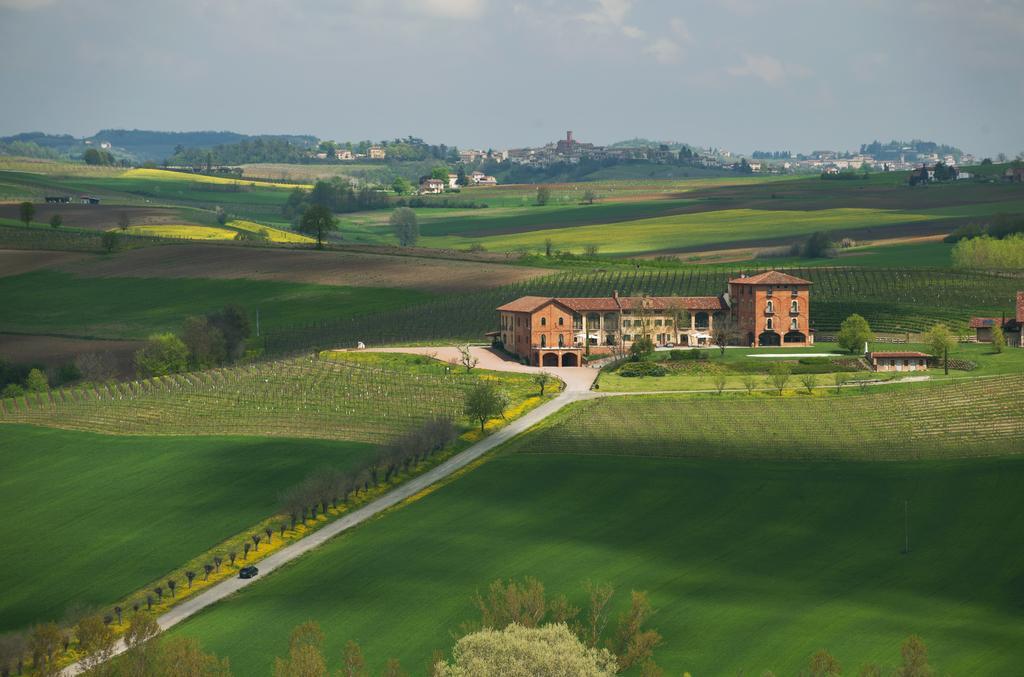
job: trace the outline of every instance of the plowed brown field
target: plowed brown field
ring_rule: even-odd
[[[78,261],[85,258],[90,258],[89,254],[74,252],[42,251],[37,250],[0,250],[0,277],[16,275],[58,265]]]
[[[129,251],[113,256],[66,263],[58,268],[77,275],[93,277],[141,277],[255,279],[297,282],[326,285],[411,288],[442,293],[451,293],[497,287],[551,272],[541,269],[491,263],[361,253],[205,245],[170,245]]]

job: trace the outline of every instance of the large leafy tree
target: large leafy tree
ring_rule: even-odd
[[[138,374],[142,377],[160,376],[185,371],[188,366],[189,351],[184,342],[177,336],[171,333],[151,335],[144,346],[135,353],[135,363]]]
[[[19,219],[28,227],[34,217],[36,212],[35,207],[32,202],[26,201],[19,204]]]
[[[465,413],[470,419],[479,421],[481,433],[483,432],[486,421],[502,415],[507,402],[505,395],[491,382],[482,381],[466,394]]]
[[[338,230],[337,222],[331,211],[328,207],[318,204],[313,204],[305,209],[299,223],[299,231],[303,233],[316,236],[317,242],[317,249],[323,249],[323,240],[326,234]]]
[[[533,675],[575,675],[612,676],[618,673],[616,658],[607,649],[587,647],[563,624],[554,624],[536,628],[527,628],[515,623],[501,630],[485,629],[465,636],[458,641],[453,651],[453,660],[449,663],[442,661],[435,666],[434,674],[443,677],[467,677],[471,675],[509,675],[514,677]]]
[[[841,324],[837,337],[837,341],[840,346],[851,353],[856,353],[862,349],[865,344],[875,340],[867,320],[858,314],[852,314],[845,319]]]
[[[401,247],[414,246],[418,241],[420,233],[419,226],[416,213],[410,207],[399,207],[394,210],[390,216],[389,222]]]
[[[924,335],[924,339],[930,348],[931,353],[936,360],[940,360],[944,368],[948,371],[948,353],[955,349],[957,343],[957,339],[949,329],[943,324],[936,324]]]

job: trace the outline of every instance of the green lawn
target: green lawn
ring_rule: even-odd
[[[620,612],[630,589],[647,590],[657,611],[651,623],[666,638],[656,657],[670,674],[762,674],[797,674],[812,652],[827,646],[851,673],[868,660],[891,666],[898,661],[900,641],[915,632],[929,644],[932,662],[945,674],[1012,674],[1023,659],[1020,567],[1024,544],[1017,536],[1024,527],[1024,462],[1020,459],[917,463],[746,462],[517,454],[498,458],[427,497],[339,539],[182,625],[172,632],[199,638],[206,649],[228,657],[236,674],[267,674],[275,655],[286,655],[289,628],[312,618],[322,624],[327,637],[326,653],[335,664],[347,639],[359,640],[375,672],[392,655],[414,674],[424,674],[433,649],[448,649],[461,622],[477,618],[471,598],[496,578],[538,576],[552,594],[565,592],[576,605],[585,603],[579,584],[586,579],[614,582],[619,590],[614,612]],[[904,501],[910,501],[912,554],[902,555]]]
[[[809,370],[798,362],[802,358],[758,358],[751,355],[778,354],[840,354],[842,360],[861,356],[850,355],[836,344],[822,342],[808,348],[728,348],[723,355],[717,348],[702,350],[706,360],[670,360],[670,351],[658,351],[650,358],[668,367],[669,374],[661,377],[624,377],[613,371],[606,371],[601,374],[599,383],[602,390],[616,392],[634,392],[703,389],[715,388],[716,375],[723,374],[727,377],[726,389],[744,389],[743,376],[753,373],[758,379],[758,388],[770,388],[767,378],[771,364],[782,360],[791,366],[793,375],[788,388],[801,389],[800,372]],[[970,371],[952,369],[949,376],[957,378],[1019,373],[1024,373],[1024,351],[1008,349],[996,355],[989,344],[957,344],[950,356],[951,360],[969,360],[978,366]],[[909,344],[897,345],[876,343],[869,347],[873,350],[902,350],[930,352],[930,348],[923,344]],[[890,373],[875,373],[860,369],[843,369],[838,367],[830,371],[840,371],[857,378],[894,376]],[[818,385],[833,385],[832,373],[818,373],[817,378]],[[944,378],[943,369],[933,367],[925,373],[935,379]],[[897,376],[921,375],[904,373]]]
[[[270,330],[327,319],[335,319],[413,304],[429,298],[427,293],[405,289],[328,286],[274,281],[169,278],[90,278],[52,271],[36,271],[20,275],[0,278],[0,298],[4,298],[4,311],[0,317],[0,331],[27,333],[49,333],[108,338],[142,338],[154,332],[177,330],[187,315],[204,313],[234,302],[246,309],[254,322],[256,309],[260,311],[261,330]]]
[[[1019,392],[1024,383],[1024,372],[1008,375],[948,382],[904,384],[868,389],[850,388],[837,395],[834,390],[819,390],[794,397],[763,394],[692,395],[674,394],[610,397],[590,400],[563,410],[536,429],[534,442],[512,442],[512,447],[557,453],[605,453],[656,456],[723,457],[738,459],[820,459],[882,461],[998,456],[1024,452],[1024,419],[1019,412]]]
[[[107,605],[276,511],[278,492],[302,480],[313,468],[327,464],[340,468],[359,466],[377,452],[378,447],[362,443],[244,437],[137,436],[107,435],[4,424],[0,428],[0,523],[4,534],[0,542],[0,589],[0,632],[44,620],[59,620],[68,604]]]

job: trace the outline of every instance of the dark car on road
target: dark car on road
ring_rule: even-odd
[[[240,569],[239,574],[239,578],[243,579],[247,579],[255,577],[259,572],[257,566],[247,566]]]

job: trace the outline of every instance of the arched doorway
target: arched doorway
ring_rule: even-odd
[[[806,336],[802,332],[796,331],[789,331],[784,335],[783,340],[786,343],[806,343]]]
[[[557,353],[552,353],[544,353],[542,357],[542,366],[553,367],[559,367],[559,357]]]
[[[578,366],[578,358],[576,354],[571,352],[563,354],[562,359],[562,366],[567,367],[574,367]]]
[[[781,346],[781,337],[776,331],[764,331],[758,337],[758,346]]]

